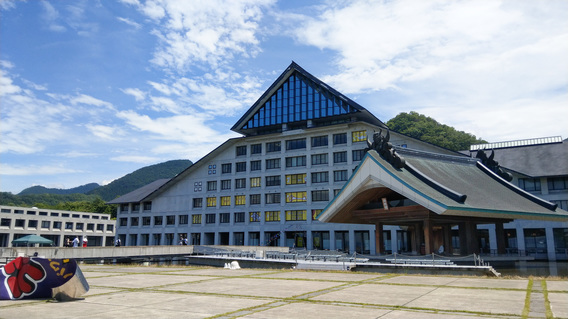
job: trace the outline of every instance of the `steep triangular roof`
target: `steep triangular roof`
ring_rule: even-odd
[[[288,67],[252,106],[238,121],[230,130],[246,135],[256,135],[265,132],[276,132],[281,131],[284,124],[290,127],[301,126],[308,127],[307,121],[311,121],[311,126],[326,125],[357,120],[367,122],[382,127],[386,127],[383,123],[363,107],[326,84],[303,69],[293,61]]]

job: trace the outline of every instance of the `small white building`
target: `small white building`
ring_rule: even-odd
[[[106,214],[34,208],[7,206],[0,206],[0,247],[11,247],[13,240],[29,235],[39,235],[53,241],[55,246],[63,247],[68,237],[71,241],[77,236],[82,243],[83,238],[87,236],[88,242],[88,246],[112,246],[114,242],[115,232],[115,220],[112,220],[110,215]]]

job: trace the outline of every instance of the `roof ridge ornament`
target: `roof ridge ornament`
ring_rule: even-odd
[[[379,129],[379,132],[374,131],[372,138],[373,142],[369,142],[369,138],[367,138],[367,144],[368,146],[365,150],[366,153],[370,150],[374,150],[384,159],[393,165],[397,169],[402,169],[405,165],[405,160],[403,157],[396,153],[396,150],[392,148],[392,143],[389,142],[390,138],[390,131],[388,128],[386,131],[386,135],[383,137],[381,134],[383,129]]]
[[[513,178],[512,174],[509,173],[504,171],[500,166],[498,162],[494,160],[494,156],[495,154],[494,149],[491,149],[491,155],[487,156],[484,149],[479,149],[476,155],[476,156],[481,162],[482,164],[499,176],[509,182],[511,182]]]

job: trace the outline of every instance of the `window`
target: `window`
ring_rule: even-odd
[[[216,215],[214,214],[206,214],[206,224],[213,224],[215,223]]]
[[[9,227],[11,226],[11,219],[7,218],[2,218],[0,221],[0,226]],[[44,227],[46,228],[50,227],[48,226],[49,227]]]
[[[288,140],[286,142],[286,150],[292,150],[301,149],[305,149],[306,147],[306,139],[304,138],[300,139]]]
[[[193,208],[199,208],[203,207],[203,202],[202,198],[193,198]]]
[[[216,207],[217,205],[217,201],[216,197],[208,197],[207,200],[207,207]]]
[[[243,212],[235,212],[234,215],[234,222],[237,223],[244,223],[245,219],[245,213]]]
[[[266,143],[266,151],[267,153],[274,152],[280,152],[281,150],[281,142],[279,141],[277,142],[272,142]]]
[[[280,158],[276,158],[278,159],[267,159],[266,162],[266,169],[278,169],[281,167],[280,164]]]
[[[355,161],[360,161],[362,159],[365,154],[365,150],[364,149],[362,150],[353,150],[352,153],[352,160]]]
[[[251,154],[261,154],[262,152],[262,144],[252,144],[251,147]]]
[[[317,191],[312,191],[312,202],[319,201],[329,201],[329,190],[315,190]]]
[[[311,161],[312,165],[317,165],[328,164],[328,154],[326,153],[322,154],[315,154],[311,156]]]
[[[265,214],[265,221],[267,222],[271,222],[280,221],[280,211],[266,211]]]
[[[306,166],[306,156],[297,156],[295,157],[287,157],[286,160],[286,167],[301,167]]]
[[[61,229],[62,226],[62,222],[56,221],[54,221],[53,224],[53,229]]]
[[[250,178],[250,187],[253,188],[257,187],[261,187],[261,178],[259,177],[252,177],[254,178]]]
[[[9,213],[7,214],[11,213],[11,209],[5,208],[1,208],[0,211],[2,213]]]
[[[142,220],[142,225],[145,226],[150,226],[151,224],[151,217],[143,217]]]
[[[229,196],[223,196],[220,198],[221,202],[221,206],[230,206],[231,204],[231,197]]]
[[[106,230],[109,232],[113,232],[114,230],[114,225],[110,224],[108,226],[107,224]]]
[[[286,203],[302,202],[306,202],[307,200],[307,195],[306,191],[302,191],[304,192],[290,192],[286,193]]]
[[[221,190],[230,190],[231,188],[231,180],[221,180]]]
[[[519,179],[519,187],[525,190],[526,191],[541,191],[541,186],[540,179],[538,178],[521,178],[523,179]]]
[[[144,201],[143,206],[144,211],[151,211],[152,206],[152,202],[145,202]]]
[[[348,181],[347,180],[347,170],[342,170],[338,171],[334,171],[334,182]]]
[[[235,205],[237,206],[241,205],[245,205],[246,203],[246,195],[236,195],[235,198]]]
[[[26,214],[29,215],[36,215],[36,211],[27,211]]]
[[[246,162],[237,162],[236,165],[236,172],[246,172]]]
[[[51,225],[51,222],[49,221],[42,221],[41,224],[41,228],[49,229]]]
[[[178,218],[178,225],[187,225],[188,223],[188,215],[179,215]]]
[[[311,182],[314,183],[325,183],[329,182],[329,174],[326,170],[325,172],[316,172],[311,174]]]
[[[38,222],[37,220],[28,220],[28,228],[37,228]],[[82,229],[82,225],[84,224],[80,223],[77,224],[77,229]],[[79,224],[81,225],[81,228],[79,228]]]
[[[96,229],[98,231],[102,231],[100,232],[104,231],[104,224],[97,224]]]
[[[202,190],[202,182],[200,181],[198,182],[194,182],[194,192],[201,192]]]
[[[24,212],[25,211],[16,209],[15,211],[14,209],[14,214],[24,214]]]
[[[328,144],[328,136],[320,136],[316,137],[312,137],[311,140],[311,146],[314,147],[327,146]]]
[[[250,212],[249,215],[249,221],[252,222],[260,222],[260,212]]]
[[[279,175],[275,175],[277,176],[266,176],[266,186],[277,186],[281,185],[281,176]]]
[[[74,229],[73,228],[73,223],[71,222],[66,222],[65,225],[65,229],[70,230]]]
[[[361,130],[363,131],[353,131],[352,134],[352,142],[362,142],[367,140],[367,135],[365,130]]]
[[[568,178],[566,177],[557,177],[553,178],[548,178],[547,185],[548,183],[548,189],[551,190],[563,190],[568,189]]]
[[[285,212],[286,214],[286,221],[305,221],[306,219],[306,210],[289,210]]]
[[[222,164],[222,174],[228,174],[232,173],[232,163],[225,163],[227,164]]]
[[[253,171],[257,171],[261,170],[261,160],[250,161],[250,170]]]
[[[193,214],[192,217],[192,224],[201,224],[202,222],[202,215],[200,214]]]
[[[210,191],[216,191],[217,189],[217,181],[208,181],[207,184],[207,190]]]
[[[250,204],[252,205],[256,205],[260,204],[261,200],[260,194],[251,194],[250,197]]]
[[[281,193],[269,193],[265,194],[265,204],[276,204],[281,202]]]
[[[333,137],[333,143],[334,145],[345,144],[347,143],[347,134],[345,133],[341,133],[339,134],[334,134]]]
[[[246,188],[246,180],[245,178],[241,178],[239,179],[235,179],[235,188],[237,189],[241,189]]]
[[[341,152],[334,152],[333,155],[333,162],[336,163],[343,163],[347,162],[347,152],[345,151]]]
[[[140,210],[140,204],[138,203],[134,204],[133,205],[132,212],[139,212]],[[74,215],[73,217],[75,217]]]
[[[558,205],[558,208],[565,210],[568,210],[568,200],[552,200],[549,202],[551,202]]]
[[[230,213],[221,213],[220,216],[220,223],[230,223]]]
[[[166,225],[175,225],[175,215],[169,215],[167,216],[166,217]]]
[[[236,149],[236,156],[243,156],[247,154],[247,146],[237,146]]]
[[[163,216],[154,216],[154,225],[157,226],[163,225]]]
[[[305,184],[306,182],[306,173],[302,173],[304,174],[294,174],[286,175],[286,185]]]
[[[119,222],[120,224],[120,226],[125,226],[123,227],[127,226],[128,220],[127,218],[120,218]],[[68,223],[67,222],[65,226],[66,228],[67,229],[72,229],[72,225],[71,224],[71,228],[67,228],[68,227]]]

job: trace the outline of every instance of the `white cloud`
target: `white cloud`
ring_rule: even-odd
[[[0,171],[0,175],[9,176],[21,176],[50,175],[54,175],[70,173],[79,173],[82,171],[66,167],[63,165],[31,165],[27,166],[23,165],[14,165],[6,163],[3,163]]]
[[[544,108],[556,118],[568,118],[568,107],[560,108],[562,99],[566,103],[567,88],[568,52],[568,2],[549,2],[547,7],[535,2],[501,1],[395,1],[379,2],[362,0],[325,4],[316,18],[305,17],[305,23],[296,29],[296,39],[304,44],[336,52],[336,68],[322,79],[347,94],[370,94],[380,92],[396,94],[398,99],[390,104],[366,105],[375,114],[388,112],[391,117],[403,111],[418,111],[447,124],[488,139],[501,136],[513,136],[520,126],[542,125],[541,135],[554,129],[545,123],[550,119],[542,119],[537,109]],[[535,137],[536,131],[532,130],[526,137]],[[504,134],[495,134],[496,129]]]
[[[146,93],[139,89],[135,88],[129,88],[125,89],[121,89],[124,94],[130,95],[134,97],[136,101],[142,101],[145,99],[146,95]]]
[[[117,17],[117,21],[118,20],[127,24],[135,28],[136,29],[140,29],[142,27],[141,24],[138,23],[131,20],[127,18],[119,17]]]
[[[161,67],[167,68],[175,72],[184,72],[193,67],[195,63],[206,63],[215,68],[231,60],[237,55],[246,57],[255,56],[260,50],[257,34],[263,10],[268,10],[275,1],[269,0],[254,0],[226,1],[214,0],[198,2],[192,1],[160,0],[146,2],[137,5],[141,12],[156,22],[160,26],[152,32],[160,39],[161,46],[157,48],[152,62]]]
[[[65,32],[66,28],[62,25],[56,22],[59,20],[59,12],[47,1],[42,1],[40,2],[43,7],[44,11],[43,16],[44,21],[47,25],[47,26],[50,31],[59,32]]]
[[[114,108],[112,104],[90,96],[84,94],[80,94],[78,95],[73,97],[69,97],[69,100],[72,105],[82,104],[94,106],[104,107],[112,110]]]
[[[124,134],[120,128],[110,126],[100,125],[88,124],[84,126],[90,131],[90,133],[99,138],[110,141],[114,140],[118,140],[120,136],[124,135]]]

